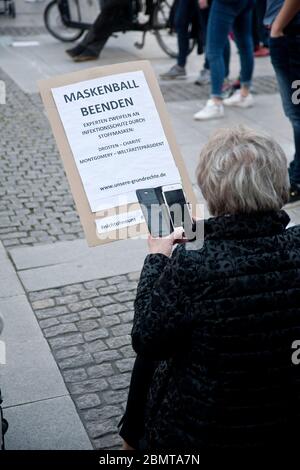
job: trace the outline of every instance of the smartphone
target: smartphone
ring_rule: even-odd
[[[148,226],[149,231],[153,237],[162,237],[167,236],[172,233],[174,229],[168,208],[164,202],[162,194],[162,187],[156,188],[148,188],[136,190],[137,198],[141,206],[142,211]]]
[[[187,201],[184,193],[181,184],[174,184],[172,185],[167,185],[162,187],[162,193],[163,199],[165,203],[168,207],[172,223],[174,227],[183,227],[185,232],[189,232],[193,226],[193,222],[191,214],[189,205]]]

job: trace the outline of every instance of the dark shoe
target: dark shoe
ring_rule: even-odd
[[[65,51],[71,58],[73,58],[80,54],[84,51],[85,47],[79,44],[78,45],[72,48]]]
[[[97,60],[99,56],[98,54],[91,53],[87,51],[81,53],[80,54],[73,57],[73,61],[76,62],[82,62],[86,61]]]
[[[300,203],[300,184],[292,184],[289,193],[289,200],[285,207],[293,207],[295,203]]]

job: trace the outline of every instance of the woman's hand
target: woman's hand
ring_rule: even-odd
[[[149,235],[148,240],[149,254],[163,254],[166,256],[170,257],[172,252],[173,245],[176,243],[180,243],[188,241],[183,237],[183,230],[180,226],[179,228],[175,228],[174,232],[172,232],[168,237],[163,237],[155,238]]]
[[[270,37],[272,38],[276,38],[284,36],[284,34],[282,28],[276,23],[276,19],[272,25],[270,33]]]
[[[128,444],[124,439],[123,441],[122,450],[127,451],[136,450]]]

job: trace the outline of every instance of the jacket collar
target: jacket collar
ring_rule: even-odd
[[[204,236],[205,240],[220,239],[238,239],[257,238],[263,236],[270,236],[281,233],[284,231],[290,220],[288,215],[285,211],[282,210],[278,211],[259,212],[248,214],[239,214],[220,216],[210,218],[204,222]]]

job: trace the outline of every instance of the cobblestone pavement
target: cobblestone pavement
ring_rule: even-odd
[[[1,105],[0,131],[1,137],[0,164],[0,238],[6,247],[54,242],[60,240],[71,240],[83,237],[83,233],[65,175],[47,119],[37,98],[32,98],[24,93],[0,70],[0,79],[5,80],[7,91],[7,105]]]
[[[47,340],[67,386],[94,447],[98,449],[119,449],[121,441],[117,431],[117,425],[124,411],[130,377],[134,359],[130,336],[133,314],[133,305],[139,273],[130,274],[65,286],[60,288],[29,293],[29,298],[39,324]]]
[[[0,26],[0,36],[5,36],[22,37],[33,36],[47,33],[46,27],[42,26],[11,26],[5,25],[7,26]]]

